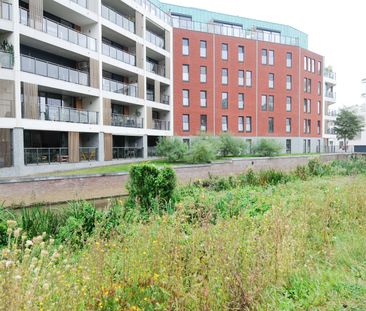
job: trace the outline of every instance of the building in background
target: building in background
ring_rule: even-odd
[[[118,159],[146,158],[154,153],[157,137],[172,135],[172,36],[171,17],[147,0],[38,0],[20,1],[0,0],[0,176],[23,175],[48,171],[84,167]]]
[[[308,39],[306,34],[289,26],[168,4],[160,4],[160,7],[172,16],[174,39],[173,45],[174,63],[174,133],[187,141],[203,132],[208,134],[219,135],[225,132],[229,132],[252,143],[261,138],[272,138],[281,142],[284,148],[283,152],[293,153],[320,152],[322,148],[323,57],[308,50]]]

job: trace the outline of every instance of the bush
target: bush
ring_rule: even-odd
[[[253,150],[252,148],[254,154],[261,157],[271,157],[276,155],[279,154],[282,149],[282,145],[274,140],[266,139],[261,139],[254,145]]]
[[[310,160],[307,165],[310,175],[315,176],[321,176],[328,175],[331,173],[330,170],[330,166],[326,164],[321,163],[319,159],[317,158]]]
[[[244,153],[245,151],[245,145],[244,141],[240,138],[233,137],[233,136],[227,133],[221,134],[221,135],[219,139],[219,152],[221,156],[230,156],[228,155],[234,156],[238,156]]]
[[[280,183],[286,183],[289,179],[289,178],[286,174],[281,171],[277,171],[273,169],[268,169],[270,170],[264,170],[259,172],[258,181],[260,186],[272,185],[276,185]]]
[[[200,163],[210,163],[216,159],[217,157],[218,152],[217,141],[214,139],[210,137],[199,137],[192,142],[192,146],[186,158],[187,162],[195,164]]]
[[[306,166],[298,165],[295,170],[294,173],[295,176],[302,180],[307,180],[308,176],[308,171]]]
[[[141,165],[135,165],[130,168],[130,179],[127,185],[127,188],[129,192],[129,196],[127,200],[127,206],[132,207],[138,207],[143,214],[149,213],[154,210],[163,208],[167,208],[167,206],[173,199],[173,193],[176,186],[176,175],[174,170],[168,167],[159,170],[156,166],[148,164],[143,164]]]
[[[182,140],[176,137],[168,138],[164,137],[160,137],[157,146],[157,152],[158,156],[164,157],[168,159],[167,160],[171,162],[175,162],[182,161],[184,157],[187,152],[188,148],[186,144],[182,142]]]
[[[3,246],[7,245],[8,240],[8,236],[7,229],[8,229],[7,222],[9,220],[15,220],[15,215],[8,210],[6,209],[0,204],[0,247]]]

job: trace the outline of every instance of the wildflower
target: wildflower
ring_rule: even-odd
[[[48,283],[44,283],[43,286],[44,289],[47,290],[49,289],[49,284]]]
[[[27,237],[24,233],[22,236],[22,241],[24,242],[26,239]]]
[[[56,251],[55,251],[52,256],[51,258],[54,260],[58,259],[60,256],[60,254]]]
[[[36,244],[41,243],[43,241],[43,237],[42,236],[38,236],[33,238],[33,243]]]
[[[8,259],[5,263],[5,267],[8,268],[9,268],[13,265],[13,261],[9,260]]]
[[[31,240],[27,240],[25,245],[27,246],[25,247],[29,247],[33,246],[33,242]]]
[[[41,258],[46,257],[49,255],[48,251],[44,250],[42,250],[41,253]]]
[[[16,275],[15,278],[16,282],[17,281],[21,280],[22,277],[20,275]]]
[[[15,228],[17,224],[18,223],[14,220],[8,220],[7,223],[8,228]]]
[[[8,249],[3,249],[2,252],[2,257],[6,258],[6,256],[7,258],[10,252],[10,250]]]
[[[159,274],[155,273],[154,272],[154,277],[153,275],[154,280],[157,280],[159,278]]]
[[[50,239],[49,242],[50,245],[53,245],[54,243],[54,239]]]
[[[17,228],[14,232],[14,237],[17,238],[20,236],[20,233],[22,229],[21,228]]]
[[[45,247],[45,242],[41,242],[40,245],[41,249],[44,249]]]
[[[10,235],[12,234],[12,228],[8,228],[7,230],[7,234]]]

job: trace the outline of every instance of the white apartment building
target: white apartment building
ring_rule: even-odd
[[[169,16],[147,0],[0,0],[0,177],[25,175],[43,172],[100,165],[106,161],[134,158],[146,158],[153,155],[158,137],[173,135],[172,30]]]
[[[335,90],[336,86],[336,73],[329,67],[324,68],[324,74],[323,97],[323,130],[324,148],[324,152],[335,152],[340,148],[337,145],[337,140],[334,128],[335,124],[334,123],[336,119],[337,113],[335,106],[336,106],[336,94]]]

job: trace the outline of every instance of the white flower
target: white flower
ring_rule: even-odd
[[[20,275],[16,275],[15,278],[16,282],[17,281],[21,280],[22,277]]]
[[[8,259],[5,263],[5,267],[8,268],[9,268],[13,265],[13,261],[9,260]]]
[[[25,247],[29,247],[33,246],[33,241],[29,240],[27,240],[25,244],[27,246]]]
[[[7,222],[7,226],[10,228],[12,228],[16,227],[17,223],[15,220],[8,220]]]
[[[20,233],[22,229],[21,228],[17,228],[14,232],[14,237],[17,238],[20,236]]]

